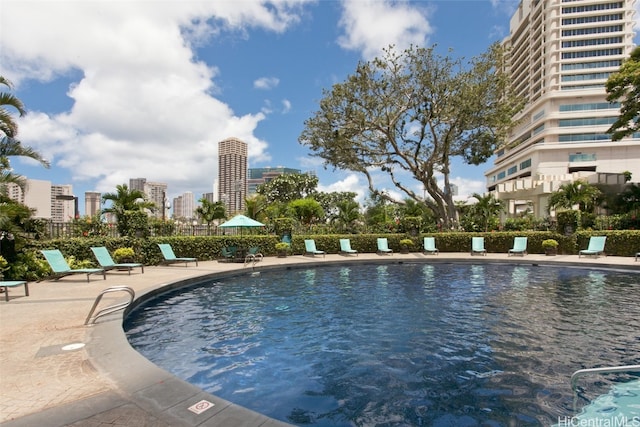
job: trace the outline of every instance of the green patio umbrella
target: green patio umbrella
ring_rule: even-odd
[[[243,228],[248,227],[261,227],[266,225],[260,222],[243,215],[236,215],[231,219],[218,226],[224,228],[240,227],[241,235]]]

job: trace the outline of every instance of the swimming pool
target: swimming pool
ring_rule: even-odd
[[[436,263],[330,266],[264,272],[210,282],[164,294],[136,308],[126,319],[125,326],[130,344],[157,365],[211,393],[274,418],[300,425],[328,426],[371,425],[551,425],[572,414],[573,404],[570,376],[576,369],[640,363],[640,320],[637,315],[640,292],[637,273],[544,266]],[[622,376],[592,376],[580,381],[588,400],[609,392],[614,384],[634,377]]]

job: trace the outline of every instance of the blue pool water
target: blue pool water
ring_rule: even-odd
[[[574,414],[570,375],[580,368],[640,364],[640,289],[638,273],[552,267],[484,264],[478,265],[436,263],[334,266],[265,272],[208,282],[164,294],[137,308],[126,318],[125,326],[130,344],[152,362],[211,393],[274,418],[298,425],[329,426],[517,426],[552,425]],[[638,378],[626,375],[603,375],[581,378],[580,406],[610,391],[617,384]]]

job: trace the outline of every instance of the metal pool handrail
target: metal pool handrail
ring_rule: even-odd
[[[85,326],[93,324],[98,318],[102,316],[125,308],[130,305],[135,297],[135,292],[132,288],[124,286],[115,286],[103,290],[98,296],[95,301],[85,321]],[[102,298],[104,294],[112,292],[118,292],[123,291],[129,293],[129,300],[116,304],[106,307],[100,310],[93,316],[92,316],[94,312]]]
[[[581,369],[574,372],[571,377],[571,384],[572,390],[574,397],[574,413],[576,410],[577,400],[576,391],[577,381],[579,377],[589,374],[617,373],[624,372],[640,372],[640,365],[622,365],[624,366],[607,367],[593,368]]]

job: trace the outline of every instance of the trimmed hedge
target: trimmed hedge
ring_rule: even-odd
[[[340,252],[339,239],[344,238],[350,239],[352,248],[362,253],[377,253],[377,237],[387,237],[389,247],[396,252],[400,252],[400,240],[410,238],[414,243],[411,252],[423,252],[423,237],[433,236],[440,252],[470,252],[472,237],[480,236],[485,238],[485,247],[489,253],[506,253],[512,248],[514,237],[523,236],[528,238],[527,253],[543,254],[542,240],[553,239],[559,241],[558,254],[577,254],[579,250],[587,248],[590,236],[602,235],[607,236],[605,251],[607,255],[622,256],[633,256],[640,251],[640,230],[613,230],[609,231],[580,231],[569,236],[547,231],[515,232],[494,232],[478,233],[456,232],[422,234],[414,237],[404,234],[343,234],[293,235],[291,245],[291,254],[300,255],[305,253],[304,239],[314,239],[318,249],[330,254],[336,254]],[[149,265],[158,265],[163,259],[157,243],[169,243],[178,257],[195,257],[202,261],[209,260],[222,259],[221,251],[224,246],[251,247],[257,246],[265,256],[276,256],[275,246],[280,240],[278,236],[250,235],[243,236],[192,236],[133,238],[128,237],[116,238],[103,237],[71,238],[32,242],[29,249],[37,253],[40,249],[58,249],[67,257],[72,257],[80,261],[87,260],[95,266],[98,266],[90,249],[93,246],[105,246],[112,254],[119,247],[133,247],[135,254],[134,261]]]

